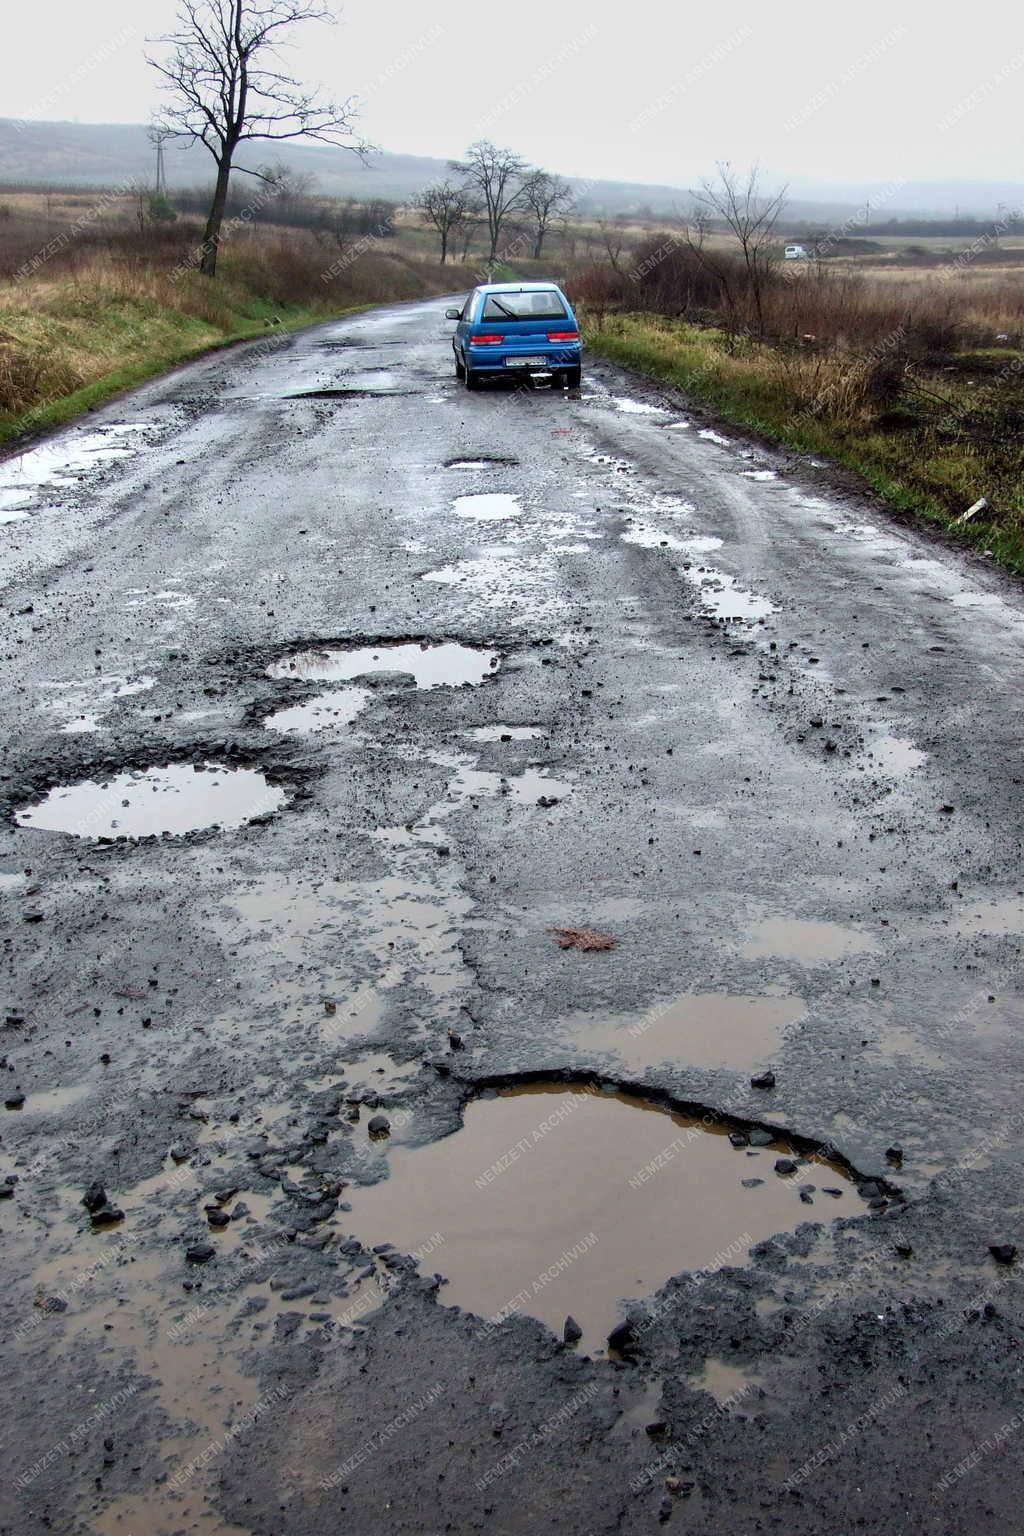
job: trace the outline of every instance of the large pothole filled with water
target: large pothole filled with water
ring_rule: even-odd
[[[106,780],[85,780],[72,785],[54,787],[40,802],[16,811],[14,819],[22,827],[65,833],[86,838],[125,838],[134,840],[160,835],[178,835],[209,828],[233,829],[281,809],[288,797],[283,789],[270,783],[260,771],[244,768],[228,768],[212,763],[203,765],[179,764],[124,772]]]
[[[467,1102],[461,1129],[424,1147],[391,1146],[388,1177],[374,1185],[350,1190],[350,1229],[367,1248],[387,1241],[410,1253],[441,1233],[431,1265],[447,1279],[439,1298],[496,1323],[516,1311],[536,1316],[560,1337],[568,1314],[580,1323],[582,1350],[599,1351],[621,1318],[621,1301],[649,1296],[674,1274],[745,1263],[751,1246],[808,1221],[863,1213],[867,1205],[848,1170],[820,1155],[797,1151],[783,1133],[738,1130],[713,1119],[684,1115],[638,1096],[596,1085],[543,1081],[487,1093]]]
[[[412,676],[418,689],[479,684],[499,667],[500,657],[496,651],[452,642],[385,642],[371,646],[314,649],[298,652],[272,663],[266,674],[275,679],[292,678],[310,681],[351,681],[362,678],[375,679],[376,673]]]

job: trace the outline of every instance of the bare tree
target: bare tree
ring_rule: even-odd
[[[695,196],[696,203],[710,216],[720,218],[739,244],[755,309],[758,334],[764,335],[763,295],[772,268],[776,226],[785,203],[787,187],[767,196],[761,189],[759,166],[753,166],[744,181],[735,173],[729,162],[719,162],[715,180],[704,180]]]
[[[610,265],[615,273],[621,275],[622,270],[620,263],[625,238],[622,228],[604,219],[598,219],[598,225],[601,235],[601,239]]]
[[[525,204],[525,184],[528,173],[526,162],[511,150],[498,148],[490,140],[480,140],[469,146],[466,161],[450,161],[450,169],[462,177],[468,191],[477,197],[487,224],[489,243],[488,264],[493,267],[502,230],[510,214],[523,208]]]
[[[569,183],[556,175],[537,169],[526,178],[523,187],[525,203],[533,221],[535,232],[533,258],[537,260],[541,259],[543,243],[551,220],[568,212],[574,201],[574,195]]]
[[[449,241],[476,211],[468,189],[446,180],[425,189],[417,199],[416,206],[423,216],[437,231],[440,241],[440,261],[443,265],[447,258]]]
[[[310,205],[316,185],[316,177],[314,173],[294,168],[282,160],[259,168],[259,174],[273,190],[273,212],[281,214],[282,222],[292,222]]]
[[[317,0],[179,0],[178,31],[157,40],[173,48],[167,60],[148,59],[160,76],[169,99],[156,121],[158,131],[205,144],[217,166],[216,184],[201,247],[200,270],[211,278],[215,274],[231,171],[237,147],[248,141],[308,138],[349,148],[362,156],[368,147],[353,136],[354,109],[351,101],[339,104],[323,99],[281,71],[279,51],[288,30],[305,22],[334,20],[331,11]],[[259,172],[246,172],[265,180]]]

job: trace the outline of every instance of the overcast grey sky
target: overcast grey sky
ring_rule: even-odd
[[[337,27],[309,24],[289,56],[293,72],[339,96],[358,95],[363,133],[387,150],[439,156],[458,155],[473,138],[487,136],[565,174],[686,185],[724,157],[744,165],[758,158],[770,174],[840,181],[965,178],[1024,180],[1021,108],[1024,90],[1024,35],[1020,5],[983,0],[956,7],[941,0],[864,0],[842,6],[823,0],[745,0],[693,6],[638,0],[617,4],[580,0],[524,0],[502,7],[465,0],[345,0]],[[0,78],[0,116],[109,122],[147,121],[155,99],[155,78],[142,59],[144,40],[172,25],[176,0],[57,0],[29,5],[5,0]]]

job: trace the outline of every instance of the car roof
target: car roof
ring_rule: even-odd
[[[493,292],[497,293],[506,292],[525,292],[542,291],[554,288],[559,289],[558,283],[553,280],[541,280],[515,283],[511,282],[478,285],[476,291],[486,293]]]

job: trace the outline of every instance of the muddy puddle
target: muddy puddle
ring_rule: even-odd
[[[916,769],[926,763],[928,754],[915,746],[911,740],[894,736],[885,736],[874,741],[870,746],[867,754],[874,768],[889,776],[899,777]]]
[[[280,809],[288,799],[283,789],[270,785],[261,773],[248,769],[227,769],[210,763],[201,769],[187,763],[125,773],[103,782],[87,780],[76,784],[52,789],[38,804],[19,810],[14,818],[21,827],[65,833],[86,838],[117,837],[136,839],[157,835],[178,835],[205,828],[233,829]]]
[[[744,959],[775,958],[789,959],[808,964],[817,964],[837,960],[849,955],[875,952],[878,947],[875,937],[860,930],[829,921],[799,919],[783,917],[770,917],[751,923],[738,950]]]
[[[28,1093],[21,1112],[27,1114],[56,1114],[74,1106],[89,1096],[93,1089],[93,1085],[87,1082],[58,1087],[51,1089]]]
[[[85,432],[78,431],[0,463],[0,521],[11,521],[26,515],[23,509],[36,503],[44,492],[73,486],[93,471],[132,456],[141,445],[139,439],[156,428],[143,423],[113,425]]]
[[[617,410],[625,414],[648,415],[663,415],[668,413],[665,408],[623,397],[616,397],[612,396],[609,401]]]
[[[708,428],[698,430],[698,436],[705,441],[709,441],[723,447],[731,446],[731,440],[713,429]]]
[[[133,678],[117,675],[106,675],[90,679],[46,682],[39,684],[40,689],[46,696],[44,707],[47,712],[65,721],[60,727],[63,734],[90,734],[99,730],[108,711],[117,701],[147,692],[155,687],[155,678],[148,676]]]
[[[719,1358],[708,1357],[700,1374],[692,1378],[693,1387],[712,1396],[719,1405],[728,1408],[738,1407],[754,1401],[763,1379],[752,1371],[731,1364]]]
[[[253,1363],[283,1321],[293,1335],[316,1328],[329,1316],[340,1327],[359,1298],[358,1264],[344,1267],[322,1293],[297,1297],[257,1276],[283,1238],[268,1212],[272,1198],[242,1188],[226,1201],[215,1200],[231,1216],[227,1228],[206,1228],[206,1210],[218,1185],[214,1168],[170,1167],[127,1190],[110,1190],[126,1217],[122,1226],[93,1230],[80,1204],[81,1189],[62,1190],[45,1228],[38,1222],[18,1232],[20,1342],[31,1342],[37,1329],[60,1330],[61,1348],[96,1361],[97,1378],[122,1384],[105,1398],[107,1429],[114,1442],[114,1478],[140,1492],[110,1493],[99,1476],[87,1482],[79,1511],[82,1527],[104,1536],[160,1536],[186,1531],[207,1536],[234,1536],[235,1526],[222,1524],[210,1503],[225,1456],[233,1454],[234,1436],[260,1418],[290,1411],[291,1390],[258,1380]],[[202,1289],[202,1273],[186,1266],[182,1250],[188,1240],[209,1240],[238,1284],[229,1296]],[[139,1476],[128,1476],[125,1462],[134,1460],[130,1428],[135,1411],[157,1417],[156,1451]],[[39,1309],[42,1297],[62,1300],[60,1315]],[[157,1243],[139,1241],[143,1231]]]
[[[703,567],[683,566],[680,573],[698,590],[701,612],[709,616],[728,621],[753,623],[767,618],[776,611],[775,606],[766,598],[742,589],[733,577],[714,569]]]
[[[673,535],[647,524],[636,524],[621,535],[623,542],[645,548],[664,548],[693,555],[708,553],[722,547],[723,541],[718,536],[702,535]]]
[[[264,724],[268,729],[285,734],[310,735],[339,730],[352,723],[371,696],[368,690],[342,688],[332,692],[321,694],[300,704],[282,709],[265,719]]]
[[[583,1331],[581,1350],[597,1351],[619,1319],[621,1299],[647,1297],[675,1273],[744,1263],[751,1245],[806,1222],[865,1210],[855,1186],[839,1167],[814,1159],[785,1176],[774,1171],[777,1158],[797,1156],[781,1141],[761,1149],[733,1147],[726,1132],[623,1093],[542,1082],[469,1101],[461,1130],[426,1146],[388,1148],[389,1177],[376,1185],[348,1190],[350,1230],[367,1246],[388,1241],[410,1253],[436,1232],[444,1239],[428,1265],[448,1278],[438,1298],[496,1324],[515,1311],[534,1315],[560,1336],[567,1313],[576,1318]]]
[[[338,648],[304,651],[281,659],[267,668],[267,675],[273,678],[294,678],[311,681],[352,681],[378,673],[406,674],[414,678],[416,687],[422,689],[480,683],[499,667],[500,658],[497,652],[451,642],[436,643],[405,642],[345,649]]]
[[[1024,892],[980,905],[965,901],[962,909],[954,910],[950,915],[953,926],[963,935],[978,936],[1013,936],[1021,940],[1024,935]]]
[[[639,1016],[602,1017],[578,1016],[567,1023],[567,1040],[580,1054],[592,1059],[595,1053],[613,1053],[629,1071],[639,1073],[666,1063],[680,1068],[727,1069],[746,1072],[767,1065],[783,1045],[786,1029],[806,1017],[805,1004],[797,997],[730,996],[723,994],[687,994],[668,1002],[657,1004]]]
[[[542,728],[533,726],[516,726],[497,724],[472,728],[466,734],[473,740],[486,743],[531,740],[542,738],[544,734]]]
[[[508,493],[485,493],[481,494],[460,496],[455,499],[453,509],[456,516],[479,521],[500,521],[518,516],[522,509],[518,496]]]

